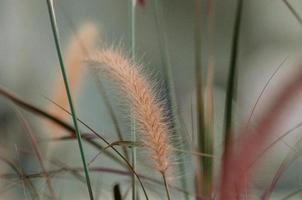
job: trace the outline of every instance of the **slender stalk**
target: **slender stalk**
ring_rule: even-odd
[[[302,18],[301,17],[291,4],[287,1],[289,0],[283,0],[283,1],[288,8],[299,23],[301,26],[302,24]]]
[[[130,0],[129,8],[130,10],[130,26],[129,24],[130,30],[130,36],[131,50],[132,62],[135,62],[136,56],[136,29],[136,6],[137,0]],[[134,142],[136,142],[136,123],[135,119],[134,114],[131,114],[131,140]],[[137,191],[136,184],[136,178],[134,174],[133,173],[132,180],[132,199],[135,200],[136,200],[137,194],[136,196]],[[133,147],[131,153],[132,151],[132,166],[135,171],[136,167],[136,147]]]
[[[168,186],[165,173],[162,173],[162,176],[164,184],[167,197],[168,200],[171,200],[169,189],[169,186]]]
[[[141,186],[146,199],[147,200],[149,200],[148,196],[142,182],[139,177],[135,170],[133,168],[128,160],[113,146],[108,142],[105,138],[95,131],[83,121],[81,119],[77,118],[77,121],[89,130],[94,134],[106,144],[108,145],[108,148],[111,148],[126,164],[131,171],[131,172],[135,174],[136,178],[137,178],[139,183]],[[51,102],[53,103],[61,109],[63,110],[70,115],[72,115],[71,112],[70,112],[59,105],[52,101]]]
[[[258,104],[263,96],[263,95],[268,87],[270,83],[274,77],[278,72],[283,65],[287,59],[289,57],[285,57],[287,58],[284,58],[280,65],[279,65],[269,78],[262,89],[253,107],[250,115],[247,122],[246,129],[248,129],[251,121],[254,115],[254,113],[256,109]]]
[[[75,133],[75,129],[71,126],[60,119],[49,113],[32,105],[29,103],[24,101],[19,97],[13,94],[4,88],[3,89],[0,85],[0,95],[6,98],[12,102],[16,105],[36,115],[44,118],[55,123],[61,127],[61,128],[66,130],[70,135],[70,137],[72,137],[76,135]],[[104,151],[104,147],[100,144],[93,140],[89,135],[83,134],[82,137],[84,140],[93,146],[97,149],[101,151],[110,158],[123,167],[127,166],[115,155],[112,152],[108,151]]]
[[[238,50],[239,46],[240,28],[242,15],[243,1],[244,0],[238,0],[236,11],[234,27],[232,42],[232,46],[231,55],[230,65],[228,79],[226,95],[225,104],[225,113],[224,138],[224,151],[223,164],[222,169],[226,169],[227,167],[227,163],[230,158],[229,159],[230,150],[231,152],[229,145],[232,138],[232,122],[233,118],[232,114],[233,110],[233,102],[235,94],[235,89],[237,81],[236,77],[237,65]],[[222,180],[226,180],[227,179],[229,175],[223,172],[222,175]]]
[[[234,26],[234,31],[232,41],[232,45],[231,56],[229,72],[228,79],[226,95],[225,104],[225,119],[224,140],[224,151],[226,152],[229,142],[232,136],[231,133],[233,116],[233,101],[235,96],[235,92],[237,80],[236,76],[237,66],[237,60],[239,47],[240,29],[242,16],[243,0],[238,0],[236,11],[235,21]]]
[[[300,188],[290,193],[281,199],[279,200],[285,200],[292,199],[290,198],[298,194],[302,191],[302,188]]]
[[[124,140],[122,133],[117,117],[115,113],[114,114],[113,106],[111,103],[109,98],[107,92],[103,86],[101,81],[97,75],[96,77],[95,71],[93,71],[93,75],[94,75],[99,92],[102,97],[104,101],[105,106],[106,104],[106,109],[108,109],[108,113],[110,116],[114,125],[115,130],[117,134],[118,139],[122,141]],[[129,160],[129,156],[128,153],[127,148],[123,146],[122,149],[125,156],[127,160]]]
[[[170,58],[168,51],[167,36],[164,27],[165,27],[162,23],[164,17],[163,12],[158,0],[153,1],[154,10],[154,14],[156,25],[157,30],[159,38],[159,42],[160,48],[159,47],[162,62],[164,66],[164,76],[166,83],[167,87],[166,89],[168,94],[167,99],[169,107],[171,111],[172,124],[171,125],[173,129],[173,133],[178,137],[185,138],[183,134],[179,130],[180,127],[177,127],[180,125],[179,112],[178,114],[176,95],[174,83]],[[179,169],[182,175],[181,180],[182,187],[186,190],[188,186],[186,178],[185,161],[184,155],[180,155]],[[180,142],[180,148],[185,150],[185,144]],[[184,198],[187,200],[190,198],[187,194],[184,194]],[[181,140],[184,141],[186,140]]]
[[[34,200],[38,200],[39,199],[39,195],[31,180],[31,179],[26,177],[27,175],[22,169],[17,166],[17,164],[10,160],[6,158],[1,154],[0,155],[0,160],[8,165],[16,174],[21,181],[23,181],[24,185],[27,187],[31,194],[31,198]]]
[[[88,170],[85,158],[84,150],[82,144],[81,138],[81,134],[80,134],[77,122],[77,118],[75,110],[73,104],[71,92],[69,86],[67,75],[65,70],[64,63],[61,51],[61,47],[60,46],[58,29],[57,27],[55,14],[52,0],[46,0],[48,8],[49,17],[50,17],[51,26],[55,43],[56,48],[58,57],[60,64],[62,74],[66,91],[71,112],[76,134],[79,147],[82,161],[86,179],[86,182],[89,194],[90,200],[94,200],[91,184]]]
[[[202,0],[196,0],[195,23],[195,62],[196,96],[197,115],[197,119],[198,127],[197,125],[198,139],[198,151],[202,153],[212,154],[212,138],[211,134],[209,130],[207,130],[205,114],[205,105],[203,93],[204,91],[203,80],[201,51],[202,35],[202,24],[201,18],[202,9],[201,11],[202,4],[201,6]],[[201,157],[199,166],[200,168],[200,172],[195,173],[199,176],[203,176],[196,179],[197,180],[201,180],[201,184],[197,182],[197,193],[204,196],[208,198],[211,197],[212,183],[212,158],[206,157]]]
[[[104,147],[97,143],[90,137],[86,135],[84,135],[83,139],[86,139],[85,140],[111,158],[119,164],[124,167],[128,167],[131,171],[131,172],[135,174],[138,181],[142,188],[144,194],[147,200],[148,200],[148,197],[143,185],[139,177],[128,161],[117,149],[112,146],[110,146],[110,143],[103,137],[89,126],[79,119],[76,119],[94,134],[99,138],[113,150],[125,163],[124,163],[113,154],[111,152],[107,151],[104,150]],[[26,102],[22,100],[16,96],[7,91],[3,88],[2,89],[0,85],[0,95],[2,95],[17,105],[33,113],[41,116],[46,118],[59,125],[67,131],[73,134],[75,133],[75,132],[74,128],[59,119],[52,115]],[[72,114],[59,105],[52,101],[53,100],[47,99],[51,102],[70,115]]]
[[[34,151],[38,161],[44,174],[46,181],[47,186],[50,193],[51,199],[54,200],[56,199],[55,192],[52,185],[49,175],[45,166],[45,162],[39,148],[38,147],[38,142],[32,131],[32,130],[28,123],[25,119],[22,113],[16,108],[14,108],[15,111],[18,118],[19,118],[20,122],[24,128],[27,135]]]

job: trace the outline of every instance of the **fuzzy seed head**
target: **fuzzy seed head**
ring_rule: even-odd
[[[170,157],[171,155],[170,150],[171,150],[168,136],[169,128],[163,116],[163,109],[158,101],[154,92],[138,69],[138,67],[132,64],[122,55],[116,51],[108,49],[110,50],[103,50],[99,51],[90,57],[89,61],[97,65],[97,68],[114,80],[121,89],[126,95],[132,110],[134,112],[137,124],[139,129],[140,139],[143,145],[148,151],[153,161],[154,161],[155,169],[162,173],[166,173],[166,172],[170,165]]]

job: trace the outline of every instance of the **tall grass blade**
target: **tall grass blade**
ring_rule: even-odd
[[[183,143],[180,143],[180,148],[185,150],[185,144],[184,140],[185,136],[180,132],[180,124],[179,113],[177,107],[176,93],[174,83],[170,58],[168,51],[167,36],[164,27],[163,21],[164,19],[162,7],[158,0],[154,0],[153,2],[155,22],[158,35],[160,48],[159,47],[162,63],[164,66],[164,77],[167,87],[166,89],[168,94],[167,96],[167,100],[171,113],[172,124],[173,132],[176,136],[182,138]],[[182,175],[181,180],[181,184],[183,189],[188,189],[188,184],[186,179],[185,160],[184,155],[180,155],[179,170]],[[184,198],[187,200],[190,198],[187,194],[184,194]]]
[[[224,151],[226,152],[228,145],[229,142],[232,136],[231,134],[233,119],[233,102],[235,98],[235,93],[237,81],[236,72],[237,74],[237,64],[239,45],[240,31],[242,15],[243,3],[244,0],[238,0],[237,5],[235,19],[233,34],[231,52],[231,56],[229,70],[228,78],[226,95],[225,104],[225,118],[224,139]]]
[[[130,37],[132,62],[135,62],[136,58],[136,8],[137,0],[130,0],[129,6],[130,20],[129,28],[130,32]],[[135,118],[133,114],[131,114],[131,140],[134,142],[136,142],[136,122]],[[136,179],[134,174],[133,173],[132,182],[132,199],[134,200],[138,199],[135,197],[137,197]],[[131,150],[132,154],[132,166],[134,169],[135,171],[136,167],[136,149],[134,146]]]
[[[78,128],[77,119],[75,111],[73,104],[71,92],[70,92],[68,80],[64,65],[63,57],[61,52],[61,48],[60,46],[58,29],[56,24],[55,11],[54,13],[53,1],[51,0],[46,0],[48,8],[49,17],[50,17],[51,26],[54,38],[56,48],[58,57],[60,64],[62,74],[67,94],[69,104],[72,115],[73,122],[75,127],[75,131],[77,136],[78,143],[83,164],[86,179],[90,200],[94,200],[91,184],[88,170],[85,157],[83,146],[82,147],[81,135]]]
[[[212,154],[212,138],[211,134],[207,128],[206,123],[205,109],[204,92],[203,80],[202,65],[202,14],[202,0],[196,0],[195,3],[195,62],[195,66],[196,96],[197,118],[198,147],[198,152],[205,154]],[[211,198],[212,182],[212,158],[206,157],[201,157],[200,160],[198,172],[196,172],[197,176],[196,183],[196,189],[197,194],[201,195],[207,198]]]
[[[252,119],[255,111],[259,102],[270,83],[271,81],[278,72],[283,65],[287,59],[289,57],[286,57],[276,69],[269,78],[262,89],[253,107],[250,115],[248,119],[246,127],[247,127],[248,130],[250,123],[250,122]]]

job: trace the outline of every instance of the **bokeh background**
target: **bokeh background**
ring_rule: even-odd
[[[285,60],[285,62],[273,78],[257,107],[253,120],[257,118],[273,99],[275,95],[297,70],[302,47],[302,27],[282,0],[244,0],[238,60],[238,84],[237,99],[235,103],[235,126],[239,127],[246,122],[252,108],[265,84],[280,64]],[[46,2],[38,0],[0,0],[0,85],[17,94],[23,99],[41,108],[46,108],[50,103],[45,97],[51,98],[51,92],[60,73],[47,10]],[[163,0],[159,3],[163,11],[163,16],[160,20],[167,36],[167,51],[171,63],[178,108],[189,138],[194,138],[192,119],[192,106],[194,109],[195,77],[194,67],[195,47],[194,31],[195,27],[195,0]],[[130,51],[130,25],[129,0],[55,0],[55,5],[59,29],[63,48],[68,44],[70,38],[83,23],[90,22],[96,24],[100,31],[99,45],[108,44],[121,45],[127,55]],[[207,0],[202,3],[202,63],[205,70],[211,54],[213,56],[215,71],[214,75],[215,107],[215,147],[219,153],[223,124],[224,96],[230,61],[231,45],[237,0],[212,0],[213,18],[211,31],[207,22]],[[146,0],[145,5],[137,8],[136,21],[136,57],[151,71],[156,72],[155,81],[163,81],[162,69],[163,65],[158,32],[154,15],[155,11],[151,0]],[[75,100],[76,109],[80,118],[88,122],[90,126],[104,134],[108,140],[114,141],[113,124],[96,84],[94,75],[87,67],[83,66],[83,83]],[[31,171],[39,167],[33,156],[24,155],[19,149],[32,150],[15,115],[14,107],[5,98],[0,98],[0,144],[4,154],[17,160],[24,169]],[[257,199],[262,190],[271,182],[274,174],[288,152],[300,150],[296,143],[302,135],[298,128],[295,132],[273,147],[269,153],[263,158],[255,176],[254,193],[249,194]],[[301,163],[298,158],[282,177],[275,193],[277,200],[302,186]],[[67,178],[56,181],[56,189],[63,199],[85,199],[86,186]],[[76,142],[64,142],[57,145],[51,154],[72,166],[81,166]],[[302,110],[301,101],[297,100],[276,132],[276,137],[297,124],[302,118]],[[11,189],[3,189],[10,183],[0,178],[0,199],[19,199],[27,195],[22,190],[22,186],[17,185]],[[94,186],[103,185],[102,199],[108,199],[111,195],[105,192],[120,178],[104,175],[96,176],[94,178]],[[45,138],[48,131],[44,129],[42,120],[24,111],[25,116],[38,138]],[[291,5],[302,15],[302,2],[298,0],[290,0]],[[113,166],[110,160],[102,157],[96,165]],[[94,150],[86,144],[88,159],[95,155]],[[40,147],[46,155],[48,142],[41,142]],[[123,119],[125,134],[129,136],[129,127],[127,127],[127,119]],[[45,183],[41,181],[40,190],[45,191]],[[0,161],[0,169],[7,170]],[[125,177],[122,183],[131,183]],[[188,169],[192,168],[188,158]],[[193,177],[189,170],[188,177]],[[297,199],[301,198],[298,193]]]

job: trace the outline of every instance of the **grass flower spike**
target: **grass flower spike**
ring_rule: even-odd
[[[168,133],[169,129],[163,114],[163,109],[154,92],[138,69],[138,67],[132,64],[122,55],[116,51],[112,50],[101,50],[89,58],[89,62],[96,64],[98,69],[105,73],[118,85],[125,94],[134,113],[137,121],[141,141],[144,147],[149,151],[154,162],[155,169],[165,175],[170,165],[170,158],[171,154]]]

